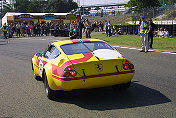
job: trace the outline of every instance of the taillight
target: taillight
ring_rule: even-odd
[[[127,61],[124,63],[129,64],[129,62]]]
[[[124,64],[123,67],[126,71],[127,70],[129,69],[129,65],[128,64]]]
[[[71,76],[75,77],[77,73],[75,72],[77,71],[72,71],[70,72]]]
[[[64,71],[63,74],[64,77],[68,77],[70,74],[70,72],[68,71]]]
[[[123,69],[126,70],[130,69],[134,69],[134,65],[127,60],[126,60],[124,65],[123,63]]]
[[[69,77],[71,75],[73,77],[75,77],[77,75],[76,71],[72,70],[72,68],[68,67],[70,68],[66,68],[68,69],[64,71],[63,74],[64,77]]]
[[[134,65],[133,64],[129,64],[129,69],[134,69]]]

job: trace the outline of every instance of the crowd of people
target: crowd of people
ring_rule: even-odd
[[[16,37],[35,36],[46,36],[53,35],[54,31],[56,31],[59,29],[67,29],[67,32],[69,32],[69,35],[70,39],[81,39],[82,37],[82,33],[84,33],[86,34],[86,38],[91,38],[91,35],[90,35],[93,30],[96,32],[102,31],[106,30],[105,31],[107,37],[111,37],[113,35],[121,35],[123,34],[120,27],[112,25],[110,21],[105,20],[105,22],[100,21],[96,21],[92,23],[87,19],[83,20],[85,21],[78,20],[73,22],[69,24],[54,23],[50,22],[46,23],[47,22],[35,23],[20,23],[7,25],[6,22],[1,28],[4,34],[4,38],[10,38],[16,36]],[[153,42],[153,37],[158,37],[167,38],[169,37],[169,33],[166,28],[158,28],[158,30],[156,30],[157,28],[155,24],[153,23],[151,18],[149,18],[147,22],[147,19],[146,21],[144,16],[142,16],[138,25],[140,26],[139,31],[139,35],[141,36],[142,46],[142,51],[140,52],[146,52],[150,49],[148,48],[152,48]]]
[[[113,26],[110,21],[104,21],[106,22],[100,21],[91,22],[87,19],[83,20],[85,21],[78,20],[73,22],[69,24],[55,23],[51,22],[45,23],[47,22],[36,23],[30,22],[32,23],[25,23],[27,22],[21,23],[15,23],[7,24],[5,23],[1,28],[4,34],[4,38],[20,37],[24,37],[29,36],[27,37],[36,36],[45,36],[54,35],[54,33],[58,33],[59,32],[55,32],[59,29],[65,29],[69,34],[70,39],[75,39],[75,38],[79,39],[82,38],[82,33],[84,33],[86,34],[86,38],[91,38],[91,35],[90,35],[92,31],[99,32],[105,31],[107,36],[110,37],[110,36],[119,34],[120,35],[122,34],[121,29],[116,26]]]
[[[92,23],[88,21],[90,20],[86,19],[83,21],[78,20],[77,22],[75,21],[73,21],[70,25],[70,31],[69,33],[70,39],[81,38],[82,38],[82,32],[86,34],[86,38],[91,38],[90,34],[91,34],[92,31],[99,32],[105,31],[106,32],[106,36],[111,37],[109,36],[116,35],[122,35],[122,31],[121,28],[120,28],[117,26],[112,25],[110,21],[105,20],[105,22],[101,21],[96,21]]]
[[[31,36],[46,36],[53,35],[54,31],[57,29],[64,28],[62,29],[67,28],[68,28],[68,25],[67,24],[63,24],[50,22],[46,23],[47,22],[43,22],[39,23],[20,23],[12,24],[12,23],[8,25],[8,24],[5,23],[1,28],[4,33],[4,38],[20,37]]]
[[[159,29],[155,31],[154,34],[155,37],[164,38],[169,38],[170,37],[169,34],[168,30],[165,28],[157,28]]]

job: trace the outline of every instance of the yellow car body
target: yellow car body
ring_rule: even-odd
[[[116,49],[112,47],[104,41],[96,39],[81,39],[79,40],[68,40],[56,42],[52,43],[48,48],[48,52],[49,50],[51,46],[51,53],[49,52],[49,55],[55,55],[51,58],[45,55],[48,53],[46,50],[43,55],[43,53],[36,53],[32,59],[32,65],[35,77],[43,78],[45,72],[49,88],[54,91],[59,90],[70,91],[74,89],[86,89],[103,87],[129,83],[133,77],[135,72],[133,64],[116,50]],[[97,46],[105,45],[106,48],[108,47],[109,49],[99,49],[92,51],[96,43]],[[79,53],[79,50],[79,46],[76,45],[85,46],[82,50],[88,51],[84,53]],[[74,52],[78,51],[76,54],[72,54],[72,52],[72,49]],[[72,45],[76,47],[69,49]],[[57,51],[56,55],[52,54],[52,50],[54,54]],[[89,46],[92,49],[92,50],[89,50]],[[70,54],[66,54],[68,51]]]

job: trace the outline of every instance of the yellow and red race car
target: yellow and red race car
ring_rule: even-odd
[[[37,80],[43,80],[45,87],[45,93],[49,99],[53,99],[55,95],[56,91],[61,90],[66,91],[70,91],[76,89],[86,89],[102,87],[111,86],[115,88],[126,89],[130,86],[130,84],[135,72],[134,65],[114,48],[112,47],[104,41],[96,39],[77,39],[73,40],[67,40],[63,41],[55,42],[49,45],[47,49],[42,53],[36,53],[32,59],[32,70],[34,71],[34,75]]]

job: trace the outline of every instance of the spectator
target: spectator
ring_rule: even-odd
[[[75,31],[73,30],[75,29],[71,29],[70,33],[69,31],[69,36],[71,40],[74,39],[76,39],[77,36]]]
[[[21,26],[19,22],[16,26],[17,30],[17,37],[20,37],[21,33]]]
[[[136,25],[140,26],[138,28],[138,34],[140,37],[140,31],[141,19],[139,19],[139,24]]]
[[[23,38],[25,35],[25,24],[23,24],[25,23],[21,24],[21,29]]]
[[[41,24],[39,23],[37,23],[37,36],[41,36]]]
[[[31,30],[30,32],[31,28],[31,25],[27,24],[26,27],[27,32],[28,36],[31,36]]]
[[[112,25],[110,21],[109,21],[107,25],[108,29],[108,35],[109,37],[112,36],[112,31],[111,33],[112,27]]]
[[[105,28],[106,34],[108,37],[108,23],[106,19],[105,21]]]
[[[12,38],[12,29],[10,24],[8,27],[8,37],[11,38]]]
[[[148,40],[148,30],[150,30],[152,29],[149,29],[148,24],[148,22],[146,21],[144,16],[141,17],[142,21],[140,27],[140,31],[142,44],[142,48],[141,52],[143,52],[147,53],[148,49],[149,49]]]
[[[100,26],[101,24],[101,31],[104,31],[104,24],[101,20]]]
[[[31,36],[34,36],[34,24],[32,22],[30,26],[31,27],[30,31],[31,29]]]
[[[159,38],[164,37],[164,33],[162,28],[158,28],[158,36]]]
[[[12,24],[11,27],[12,25],[12,38],[13,36],[16,31],[16,24]]]
[[[149,25],[149,30],[150,28],[148,35],[148,39],[150,43],[148,44],[150,44],[150,48],[152,48],[153,42],[154,30],[156,27],[157,26],[153,23],[151,18],[150,17],[148,21]],[[150,40],[151,40],[151,41],[150,42]]]
[[[163,33],[164,31],[164,38],[169,38],[169,33],[167,29],[165,27]]]
[[[77,27],[77,33],[78,39],[82,39],[82,28],[84,27],[82,22],[79,20],[78,21],[77,25],[78,29]]]
[[[122,35],[122,31],[121,28],[117,28],[116,33],[118,35]]]
[[[91,24],[88,20],[87,18],[84,23],[86,35],[86,38],[91,38],[90,33]]]
[[[4,24],[1,28],[4,34],[4,39],[7,39],[8,27],[5,22]]]

